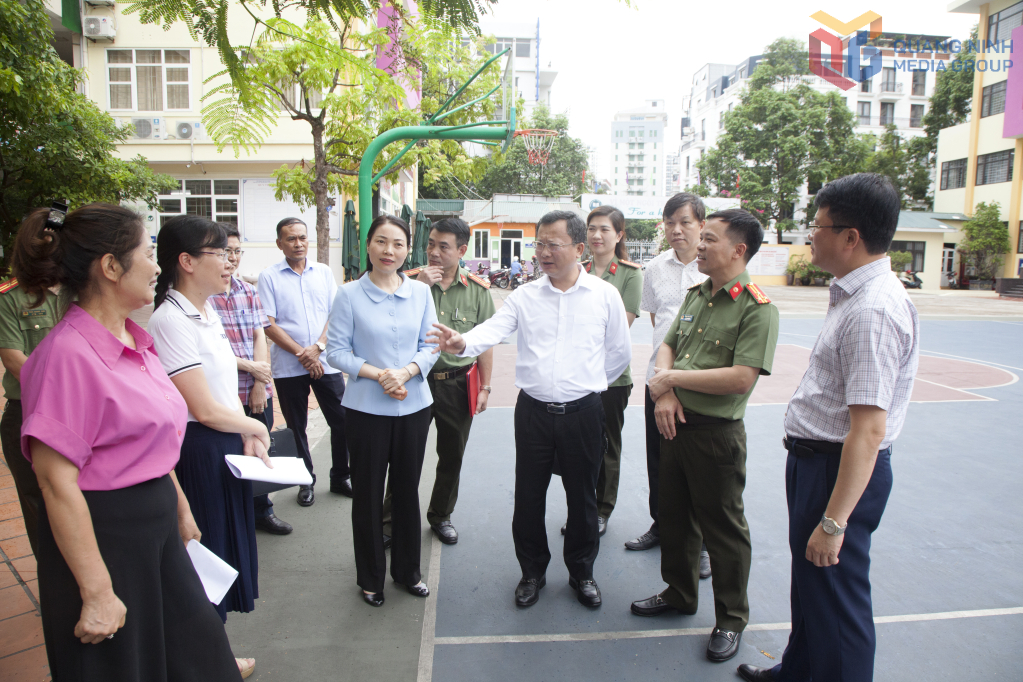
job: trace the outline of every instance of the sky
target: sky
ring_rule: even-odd
[[[501,0],[480,20],[485,33],[487,21],[534,23],[540,18],[540,58],[543,67],[548,63],[559,72],[551,90],[552,111],[569,113],[570,134],[602,150],[601,177],[608,176],[610,128],[615,111],[641,106],[646,99],[665,99],[668,111],[668,150],[678,150],[683,100],[689,93],[693,73],[706,63],[734,64],[751,55],[762,54],[764,47],[780,36],[807,40],[808,34],[822,26],[809,17],[820,9],[845,22],[872,10],[881,15],[884,32],[944,35],[965,40],[979,16],[947,13],[948,1],[912,0],[865,1],[809,0],[716,0],[701,2],[674,0],[631,0],[631,8],[622,0]]]

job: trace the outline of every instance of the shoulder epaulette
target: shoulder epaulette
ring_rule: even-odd
[[[690,290],[698,288],[702,286],[702,282],[701,282],[693,285],[688,288]]]
[[[418,268],[410,269],[404,271],[404,274],[410,277],[413,277],[419,274],[423,269],[422,267]]]
[[[746,285],[747,290],[751,293],[758,304],[766,304],[772,302],[757,285],[751,282]]]
[[[17,278],[13,277],[1,283],[0,284],[0,293],[6,293],[12,290],[18,286],[18,282]]]
[[[620,264],[634,269],[641,269],[641,265],[637,263],[625,260],[619,260]]]
[[[491,285],[489,281],[484,279],[478,275],[470,271],[468,274],[469,279],[483,287],[489,289]]]

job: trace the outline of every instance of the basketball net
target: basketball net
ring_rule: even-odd
[[[527,129],[514,132],[514,136],[522,139],[527,150],[527,161],[532,165],[546,166],[554,144],[559,134],[557,131],[540,129]]]

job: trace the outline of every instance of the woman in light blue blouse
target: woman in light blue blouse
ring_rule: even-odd
[[[425,597],[430,593],[420,574],[421,524],[418,490],[431,414],[432,396],[425,377],[439,357],[425,338],[437,318],[429,287],[398,272],[408,253],[411,236],[407,223],[393,216],[383,215],[373,221],[367,237],[367,269],[360,278],[339,288],[330,312],[325,360],[328,364],[349,374],[350,380],[341,404],[346,408],[346,437],[349,449],[353,495],[352,518],[357,577],[365,601],[374,606],[382,606],[386,566],[383,542],[382,508],[388,467],[393,495],[391,577],[413,595]]]

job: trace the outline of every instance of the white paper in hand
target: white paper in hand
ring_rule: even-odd
[[[220,604],[237,578],[238,572],[214,553],[193,538],[187,543],[186,548],[195,569],[200,578],[209,600],[214,604]]]
[[[313,480],[302,459],[297,457],[272,457],[273,469],[267,467],[260,458],[241,455],[225,455],[226,462],[231,471],[237,478],[249,480],[290,485],[312,485]]]

